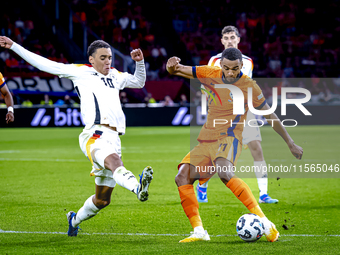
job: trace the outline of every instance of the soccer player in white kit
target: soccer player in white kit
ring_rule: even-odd
[[[121,142],[119,136],[125,134],[125,116],[122,110],[118,92],[125,88],[142,88],[145,84],[146,76],[143,53],[140,49],[131,50],[130,56],[136,63],[136,69],[134,75],[127,73],[122,73],[111,67],[112,55],[110,45],[101,40],[94,41],[88,48],[88,53],[90,65],[57,63],[30,52],[6,37],[0,35],[0,46],[12,50],[29,63],[42,71],[72,80],[81,102],[81,113],[85,124],[85,128],[79,137],[80,148],[92,163],[91,175],[95,177],[96,191],[94,195],[89,197],[77,213],[70,211],[67,215],[69,227],[68,236],[77,236],[80,223],[94,216],[102,209],[110,204],[111,194],[116,184],[121,186],[135,193],[140,201],[146,201],[148,197],[148,189],[153,176],[153,169],[148,166],[143,171],[138,182],[133,173],[125,168],[121,159]]]
[[[259,203],[278,203],[278,199],[272,199],[268,194],[268,178],[267,173],[262,170],[264,165],[266,170],[266,163],[264,159],[261,144],[262,139],[259,127],[258,127],[255,115],[249,111],[248,111],[246,120],[246,124],[242,133],[243,139],[242,143],[248,145],[248,149],[249,148],[254,159],[254,166],[259,170],[255,172],[257,179],[260,194]],[[225,49],[230,48],[238,48],[238,44],[240,41],[240,36],[239,32],[237,28],[233,26],[227,26],[223,28],[222,33],[221,43],[224,45]],[[208,181],[203,179],[198,183],[196,187],[197,193],[197,200],[200,202],[208,202],[207,193]],[[242,54],[243,62],[242,72],[251,78],[252,78],[253,63],[252,59]],[[216,66],[220,67],[220,61],[222,53],[219,54],[210,58],[208,65],[212,66]],[[249,126],[248,122],[251,124]],[[252,120],[251,122],[248,121]]]

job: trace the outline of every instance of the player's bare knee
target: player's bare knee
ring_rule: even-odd
[[[187,176],[185,176],[187,175],[180,172],[179,171],[175,178],[175,182],[178,187],[184,185],[189,184],[189,181]]]
[[[257,140],[256,140],[248,143],[248,146],[255,161],[262,161],[264,160],[262,147],[261,146],[261,142]]]
[[[176,185],[179,187],[184,185],[191,184],[195,181],[195,179],[190,177],[190,169],[192,166],[188,164],[185,164],[181,165],[178,173],[175,178]]]
[[[222,182],[226,184],[234,175],[234,173],[230,171],[225,171],[227,172],[221,171],[217,173],[219,174],[218,175]]]
[[[119,155],[114,153],[106,157],[104,161],[104,165],[106,169],[110,169],[113,172],[119,167],[124,165]]]
[[[234,167],[232,163],[228,160],[224,158],[217,158],[215,163],[216,165],[216,171],[219,177],[222,181],[222,182],[226,184],[234,175]]]

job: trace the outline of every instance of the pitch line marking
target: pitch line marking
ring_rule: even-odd
[[[189,234],[160,234],[140,233],[91,233],[81,232],[78,234],[83,235],[111,235],[132,236],[189,236]],[[30,231],[13,231],[9,230],[7,231],[0,229],[0,233],[8,234],[12,233],[17,234],[56,234],[65,235],[68,233],[66,232],[50,232]],[[340,235],[322,235],[302,234],[284,234],[279,236],[284,237],[340,237]],[[234,235],[209,235],[212,237],[232,237],[237,236],[236,234]]]
[[[87,162],[86,158],[82,159],[84,160],[68,159],[57,159],[39,158],[0,158],[0,161],[29,161],[48,162]],[[178,162],[178,160],[159,159],[152,159],[153,162]],[[148,159],[142,160],[127,159],[123,161],[126,162],[149,162],[152,160],[146,160]]]

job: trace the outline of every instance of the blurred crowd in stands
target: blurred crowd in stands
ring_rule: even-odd
[[[142,48],[147,68],[147,80],[164,80],[179,79],[168,75],[165,68],[167,59],[174,55],[181,58],[184,65],[206,65],[211,57],[224,50],[220,41],[222,28],[227,25],[234,25],[239,29],[241,37],[239,48],[243,54],[252,58],[254,63],[253,78],[284,78],[278,86],[297,86],[307,88],[316,101],[326,102],[340,99],[339,60],[340,47],[335,36],[340,33],[340,1],[306,2],[287,0],[276,0],[268,4],[264,2],[245,2],[234,0],[219,0],[215,1],[201,0],[167,0],[160,2],[130,0],[132,1],[104,0],[59,0],[68,3],[74,14],[73,22],[77,23],[81,22],[100,38],[106,41],[127,56],[133,48]],[[46,30],[38,17],[17,7],[11,10],[0,11],[0,34],[5,35],[32,51],[53,60],[65,63],[78,61],[69,58],[67,51],[57,43],[52,32]],[[13,76],[25,73],[38,73],[36,69],[7,50],[0,50],[0,70],[6,76]],[[189,93],[180,93],[174,98],[165,97],[162,101],[165,105],[179,104],[189,97]],[[264,82],[261,86],[266,97],[271,97],[272,85]],[[134,99],[130,98],[125,90],[121,95],[122,102],[127,103]],[[146,90],[143,102],[150,102],[152,95]],[[285,78],[299,78],[296,82]],[[95,39],[89,34],[89,43]],[[46,1],[35,0],[42,3]]]

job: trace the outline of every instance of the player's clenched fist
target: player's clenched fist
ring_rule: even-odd
[[[144,56],[143,58],[143,54],[141,50],[142,49],[137,48],[139,49],[136,49],[132,50],[130,54],[132,59],[137,62],[143,60]]]
[[[173,73],[176,69],[176,67],[179,63],[181,60],[180,58],[176,57],[172,57],[168,59],[166,67],[167,71],[171,74],[173,74]]]
[[[0,36],[0,45],[1,47],[9,49],[13,44],[13,41],[9,38],[4,36]]]

